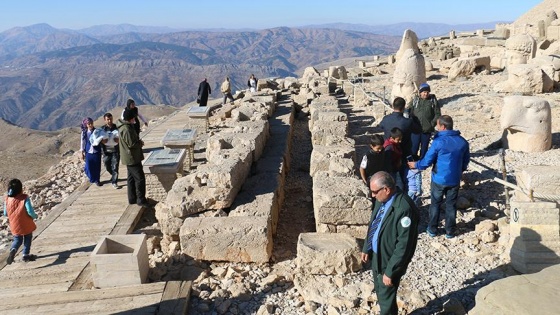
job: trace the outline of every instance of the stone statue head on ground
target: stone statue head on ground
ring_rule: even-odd
[[[550,104],[545,100],[537,97],[529,96],[508,96],[504,98],[504,105],[502,109],[501,122],[501,128],[504,130],[502,138],[502,142],[505,148],[517,151],[530,152],[542,152],[550,149],[552,144],[551,125],[551,113]]]

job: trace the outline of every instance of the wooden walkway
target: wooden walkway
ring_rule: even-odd
[[[114,288],[94,289],[92,279],[92,268],[89,263],[91,253],[102,236],[130,233],[140,218],[144,209],[136,205],[128,205],[126,194],[126,186],[116,191],[109,183],[101,187],[84,183],[70,196],[52,210],[46,218],[38,223],[38,228],[34,233],[32,252],[38,256],[37,261],[25,263],[21,261],[21,249],[13,264],[6,265],[7,252],[0,256],[0,314],[75,314],[79,313],[112,314],[118,313],[135,314],[181,314],[186,313],[191,283],[181,281],[161,282]],[[186,128],[187,117],[184,110],[180,110],[156,126],[152,126],[141,135],[145,142],[144,151],[162,147],[160,141],[167,129],[179,129]],[[119,171],[120,185],[126,184],[126,167],[121,166]],[[103,172],[101,178],[106,184],[110,179],[109,173]]]

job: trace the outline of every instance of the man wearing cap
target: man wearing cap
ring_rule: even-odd
[[[430,94],[431,89],[427,83],[424,83],[419,86],[419,95],[414,97],[409,105],[410,115],[416,117],[420,123],[422,132],[417,134],[413,133],[411,138],[412,142],[412,154],[418,154],[418,150],[420,149],[419,159],[423,158],[427,152],[432,132],[434,133],[437,120],[441,115],[441,111],[435,95]]]
[[[134,127],[135,121],[134,113],[130,109],[125,109],[122,116],[123,118],[118,120],[116,124],[119,132],[119,149],[121,161],[127,168],[127,192],[129,204],[137,204],[146,208],[150,207],[145,196],[146,190],[145,174],[143,170],[142,161],[144,158],[142,147],[144,144],[140,138]]]

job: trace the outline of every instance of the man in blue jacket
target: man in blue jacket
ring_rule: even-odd
[[[432,237],[437,236],[437,229],[439,221],[439,208],[443,201],[445,195],[445,224],[446,238],[450,239],[455,236],[456,220],[456,207],[459,188],[462,174],[466,169],[470,160],[469,145],[467,141],[461,136],[459,131],[453,129],[453,121],[451,117],[447,115],[443,115],[438,118],[436,126],[438,131],[424,158],[416,162],[408,162],[409,167],[423,170],[432,165],[431,194],[431,204],[429,210],[429,221],[427,229],[427,233]]]

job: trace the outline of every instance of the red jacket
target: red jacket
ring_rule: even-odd
[[[400,169],[400,168],[402,164],[402,157],[403,153],[401,148],[400,143],[397,143],[393,142],[391,138],[389,138],[385,140],[384,145],[383,145],[386,151],[391,151],[391,160],[393,168],[396,170]]]
[[[25,207],[25,202],[28,197],[26,194],[19,194],[14,197],[6,197],[5,201],[6,211],[8,215],[9,223],[11,231],[13,235],[26,235],[31,233],[37,228],[33,220],[29,215]]]

